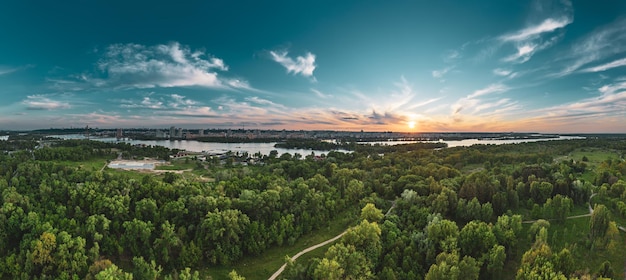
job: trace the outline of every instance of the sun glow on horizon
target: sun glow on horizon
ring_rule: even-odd
[[[409,121],[407,124],[408,128],[410,129],[414,129],[416,124],[415,121]]]

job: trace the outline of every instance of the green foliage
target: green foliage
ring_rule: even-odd
[[[516,279],[520,280],[540,279],[567,279],[565,275],[554,266],[553,259],[553,255],[551,249],[544,240],[547,236],[545,237],[537,238],[537,240],[530,250],[524,253],[520,267],[516,275]],[[541,228],[539,236],[543,230],[545,233],[545,228]]]
[[[441,280],[450,279],[454,280],[461,279],[478,279],[480,269],[480,265],[474,258],[466,256],[461,260],[457,251],[453,251],[452,253],[440,253],[437,257],[437,261],[429,269],[425,277],[426,280]]]
[[[593,242],[599,239],[603,239],[606,235],[610,220],[610,212],[605,206],[600,204],[595,206],[593,210],[593,213],[591,217],[590,230],[590,237]]]
[[[114,260],[133,273],[135,279],[199,279],[201,274],[191,268],[208,267],[208,271],[219,269],[225,278],[233,266],[249,279],[265,279],[277,269],[285,253],[292,255],[302,248],[321,242],[310,232],[328,232],[328,238],[344,230],[349,222],[359,222],[326,252],[311,252],[320,259],[290,265],[293,278],[383,279],[498,278],[514,273],[519,279],[563,277],[589,267],[581,250],[592,244],[598,249],[589,254],[615,259],[623,245],[616,229],[625,210],[626,185],[621,174],[626,174],[626,164],[614,157],[604,160],[610,153],[588,153],[589,164],[563,159],[564,155],[581,159],[581,149],[626,150],[626,144],[619,141],[583,140],[497,146],[479,146],[432,150],[403,146],[391,149],[377,147],[352,153],[330,152],[322,157],[271,154],[256,157],[261,164],[247,166],[210,164],[200,180],[188,173],[155,176],[101,169],[106,161],[121,152],[123,157],[167,157],[170,150],[88,141],[61,141],[51,147],[0,155],[0,275],[5,278],[94,278],[126,279],[130,276],[107,259]],[[585,208],[595,181],[603,183],[593,201],[606,205],[596,207],[589,224],[590,242],[578,233],[588,225],[580,223],[578,230],[563,227],[574,220],[566,217]],[[528,227],[528,238],[522,227],[522,216],[555,220],[551,228],[545,219]],[[535,244],[524,255],[518,268],[516,262],[528,244],[527,239],[536,239]],[[386,217],[375,205],[386,209],[393,198],[395,207]],[[339,226],[334,221],[338,213],[347,213]],[[547,240],[555,247],[562,250],[557,253],[551,253]],[[267,252],[280,256],[277,260],[267,260]],[[256,270],[246,269],[244,264],[255,263]],[[385,150],[384,156],[373,152]],[[582,240],[563,240],[574,237]]]
[[[339,263],[335,260],[330,260],[325,258],[320,261],[315,270],[313,275],[314,279],[337,280],[345,279],[344,274],[344,270]]]
[[[131,280],[133,279],[133,275],[124,271],[116,266],[117,265],[112,264],[112,265],[96,274],[94,278],[96,280]]]
[[[483,222],[473,221],[465,225],[459,234],[458,241],[461,254],[471,256],[477,259],[482,259],[484,254],[488,254],[490,249],[496,245],[496,238],[491,228],[491,226]]]
[[[612,279],[615,277],[615,273],[609,261],[604,261],[606,262],[603,262],[598,271],[598,276],[610,279]]]
[[[361,213],[361,220],[365,220],[373,222],[379,222],[384,216],[381,210],[377,209],[375,205],[371,203],[368,203],[362,208]]]
[[[563,223],[570,214],[573,207],[573,203],[572,199],[568,198],[568,197],[558,194],[552,198],[547,200],[543,207],[543,213],[559,222],[559,223]]]
[[[232,280],[245,280],[245,277],[241,276],[234,270],[232,270],[228,275],[229,279]]]
[[[154,260],[149,263],[145,261],[143,257],[133,257],[133,271],[132,273],[134,278],[140,280],[155,280],[159,278],[162,272],[161,266],[157,266]]]

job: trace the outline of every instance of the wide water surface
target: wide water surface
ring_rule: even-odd
[[[178,149],[196,152],[223,153],[227,151],[252,154],[259,152],[264,155],[268,155],[272,150],[276,150],[279,155],[286,153],[294,154],[298,153],[304,156],[309,155],[313,152],[317,155],[326,154],[330,151],[315,151],[304,149],[287,149],[273,147],[277,142],[263,143],[230,143],[202,142],[191,140],[133,140],[123,139],[119,142],[124,142],[133,145],[138,144],[160,146],[166,147],[172,149]],[[529,142],[583,139],[585,137],[573,136],[560,136],[556,138],[524,139],[490,140],[485,140],[471,139],[459,140],[441,141],[439,142],[447,143],[448,147],[470,146],[478,144],[493,144],[497,145]],[[393,145],[415,143],[420,141],[382,141],[378,142],[366,142],[370,144]],[[58,135],[52,136],[64,139],[85,139],[84,135],[74,134],[68,135]],[[114,142],[119,141],[115,138],[98,138],[92,137],[89,139],[107,142]],[[337,150],[341,152],[350,152],[343,150]]]
[[[488,139],[478,140],[480,139],[449,140],[443,140],[438,142],[446,143],[448,148],[463,146],[469,146],[481,144],[486,145],[494,145],[511,144],[531,142],[562,140],[585,139],[585,137],[575,136],[560,136],[557,138],[547,138],[525,139],[508,139],[504,140]],[[369,144],[394,145],[416,143],[421,141],[378,141],[376,142],[360,142],[358,143]]]

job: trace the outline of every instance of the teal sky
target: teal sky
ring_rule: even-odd
[[[173,125],[190,128],[322,129],[381,131],[463,131],[602,132],[626,133],[626,2],[620,1],[221,1],[9,1],[0,4],[0,129],[26,129],[86,126],[103,128],[130,127],[163,128]]]

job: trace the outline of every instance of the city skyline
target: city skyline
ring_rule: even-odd
[[[150,128],[239,128],[260,129],[431,132],[471,132],[626,133],[626,4],[621,1],[587,2],[553,1],[396,1],[391,3],[376,1],[309,2],[201,1],[130,3],[119,1],[77,1],[24,3],[11,0],[0,8],[0,34],[4,42],[0,47],[0,130],[42,129],[51,127]]]

